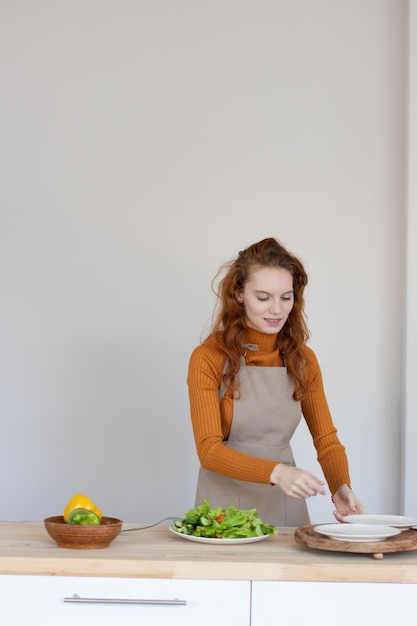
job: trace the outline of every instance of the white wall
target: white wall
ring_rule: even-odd
[[[307,298],[312,345],[321,361],[328,397],[341,438],[348,450],[354,487],[369,512],[400,513],[401,469],[402,346],[406,63],[406,2],[397,0],[253,0],[137,0],[42,0],[0,1],[0,67],[2,94],[0,101],[0,291],[2,295],[0,313],[0,519],[38,519],[59,513],[70,496],[79,491],[89,494],[106,513],[130,521],[148,522],[183,513],[193,504],[197,464],[189,417],[186,378],[188,358],[212,312],[211,279],[220,264],[246,245],[266,236],[277,236],[304,261],[311,278]],[[298,464],[317,472],[310,436],[301,428],[294,446]],[[312,521],[332,520],[329,498],[311,502]]]
[[[405,365],[404,388],[404,443],[403,466],[404,485],[403,496],[405,513],[415,515],[417,508],[416,498],[417,450],[417,345],[417,193],[417,0],[409,0],[409,52],[408,75],[408,123],[407,134],[408,140],[407,149],[408,159],[407,182],[407,198],[406,247],[407,270],[405,320],[404,351]]]

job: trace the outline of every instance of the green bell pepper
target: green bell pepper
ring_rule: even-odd
[[[80,508],[78,509],[74,509],[71,514],[68,520],[68,524],[87,525],[96,525],[101,523],[100,517],[95,513],[89,510]]]

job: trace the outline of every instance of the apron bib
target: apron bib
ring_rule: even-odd
[[[250,455],[295,466],[290,441],[301,419],[300,403],[293,400],[293,385],[287,374],[286,367],[272,367],[246,366],[243,358],[239,372],[240,398],[234,400],[233,420],[229,437],[223,444]],[[198,479],[195,507],[208,498],[211,508],[233,506],[240,509],[256,508],[263,522],[278,526],[300,526],[310,524],[306,502],[288,496],[277,486],[238,480],[200,468]],[[257,350],[258,346],[247,346],[247,348]]]

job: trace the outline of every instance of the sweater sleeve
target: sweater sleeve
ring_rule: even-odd
[[[305,347],[307,359],[304,372],[309,380],[309,391],[301,403],[302,411],[312,437],[317,453],[317,459],[321,466],[330,490],[333,495],[342,484],[350,485],[350,479],[346,452],[338,437],[336,428],[333,422],[325,394],[320,367],[315,354],[310,348]]]
[[[225,361],[225,357],[221,352],[203,344],[194,350],[189,361],[188,379],[191,419],[198,457],[203,468],[239,480],[269,484],[271,472],[276,465],[276,461],[260,459],[233,449],[223,443],[229,434],[233,415],[233,399],[226,396],[222,399],[220,410],[219,395],[219,389]]]

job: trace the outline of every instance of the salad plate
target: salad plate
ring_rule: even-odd
[[[317,533],[330,537],[331,539],[350,542],[378,542],[401,533],[400,529],[388,526],[364,524],[349,524],[338,523],[334,524],[326,524],[315,526],[314,529]]]
[[[200,537],[178,532],[172,526],[167,529],[178,537],[191,541],[199,543],[214,544],[222,545],[231,544],[235,545],[237,544],[252,543],[262,541],[266,539],[272,535],[267,534],[260,536],[249,537],[241,538],[210,538]]]
[[[381,525],[404,529],[413,527],[417,525],[417,518],[398,515],[373,515],[360,514],[356,515],[349,515],[344,517],[342,521],[352,524],[361,523],[359,524]]]

